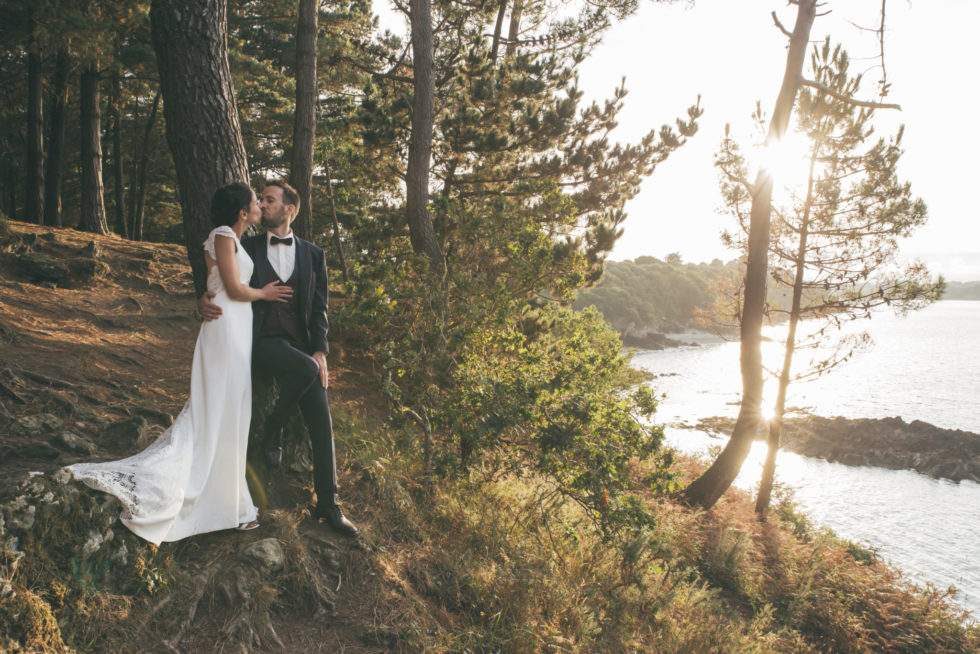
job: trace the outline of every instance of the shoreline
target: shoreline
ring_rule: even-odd
[[[850,466],[870,466],[891,469],[908,469],[936,479],[946,479],[956,482],[966,480],[980,483],[980,434],[960,430],[946,429],[918,420],[907,422],[900,417],[880,418],[851,418],[809,415],[784,419],[780,447],[798,454]],[[696,425],[682,424],[671,425],[679,428],[700,430],[709,434],[730,436],[736,419],[716,416],[700,419]],[[764,422],[755,436],[756,440],[765,440],[768,429]]]

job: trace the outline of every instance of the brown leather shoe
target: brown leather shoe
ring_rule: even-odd
[[[324,521],[335,531],[346,536],[357,536],[359,532],[358,528],[345,517],[339,506],[332,504],[317,505],[313,511],[312,514],[315,519]]]

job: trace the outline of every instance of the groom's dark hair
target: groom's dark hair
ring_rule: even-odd
[[[288,183],[280,179],[269,179],[265,180],[265,187],[274,186],[282,188],[282,194],[283,204],[287,205],[291,204],[296,206],[296,215],[298,215],[300,204],[298,192]]]
[[[224,226],[232,226],[238,221],[239,213],[243,210],[247,211],[252,200],[252,189],[248,186],[239,182],[234,182],[217,190],[212,198],[211,207],[211,218],[213,227]]]

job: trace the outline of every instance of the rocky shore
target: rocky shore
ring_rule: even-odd
[[[909,469],[936,478],[943,478],[958,482],[965,480],[980,483],[980,435],[960,430],[945,429],[917,420],[907,422],[899,417],[876,419],[851,419],[840,417],[805,416],[797,418],[789,418],[785,421],[781,441],[782,448],[804,455],[852,466],[873,466],[891,469]],[[730,434],[734,424],[734,419],[714,417],[701,420],[694,428],[708,432]],[[762,426],[756,438],[765,440],[767,428]]]

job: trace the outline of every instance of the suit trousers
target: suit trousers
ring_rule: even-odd
[[[311,443],[313,456],[313,481],[318,503],[325,505],[337,502],[337,479],[335,449],[327,390],[320,383],[318,365],[309,353],[300,347],[290,338],[283,336],[260,336],[253,345],[253,363],[260,373],[274,378],[279,388],[279,396],[265,426],[266,433],[282,429],[288,421],[294,409],[298,405],[305,421]]]

